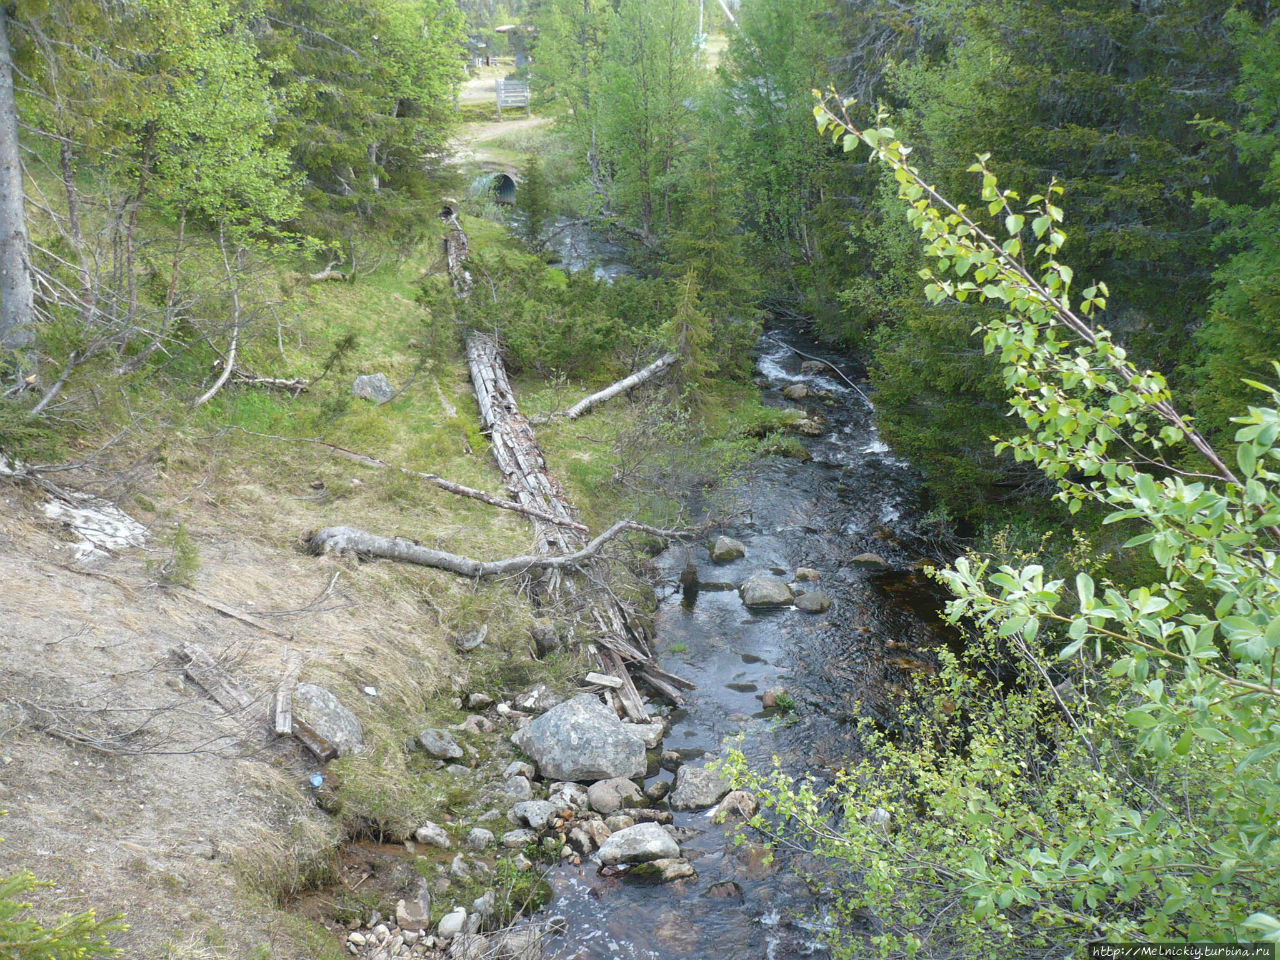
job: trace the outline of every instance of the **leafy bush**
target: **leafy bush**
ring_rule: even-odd
[[[1234,463],[1219,455],[1177,408],[1161,374],[1138,369],[1091,316],[1106,306],[1107,288],[1098,282],[1073,295],[1071,269],[1056,258],[1066,240],[1057,187],[1025,201],[1000,187],[982,157],[972,170],[981,177],[985,216],[948,202],[905,161],[909,151],[887,126],[864,129],[820,106],[819,121],[848,152],[863,143],[892,170],[936,272],[925,271],[932,302],[980,300],[1003,306],[981,322],[986,351],[999,357],[1012,407],[1027,429],[1002,445],[1049,477],[1071,513],[1090,502],[1138,530],[1125,548],[1145,547],[1160,569],[1160,581],[1129,590],[1079,571],[1073,579],[1051,579],[1040,564],[992,568],[988,558],[964,557],[939,574],[955,595],[947,616],[979,632],[967,658],[948,658],[937,679],[920,681],[921,704],[905,715],[910,735],[895,743],[869,732],[869,760],[826,786],[748,770],[736,755],[737,779],[761,791],[782,832],[813,846],[833,872],[845,943],[865,919],[883,956],[1059,957],[1069,941],[1280,940],[1276,893],[1280,882],[1280,692],[1275,671],[1280,645],[1280,581],[1274,545],[1280,540],[1279,391],[1264,389],[1267,403],[1239,416]],[[984,677],[974,669],[1011,660],[1013,676]]]

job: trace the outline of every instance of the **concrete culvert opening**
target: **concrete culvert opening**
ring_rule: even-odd
[[[440,219],[447,221],[454,217],[457,212],[455,206],[449,203],[446,203],[441,206],[440,213]]]
[[[493,181],[492,189],[498,203],[505,204],[514,204],[516,196],[516,183],[512,177],[506,174],[497,174]]]

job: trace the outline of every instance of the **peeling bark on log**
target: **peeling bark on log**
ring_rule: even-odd
[[[547,422],[559,419],[573,420],[585,414],[600,404],[643,383],[648,380],[661,374],[671,367],[679,357],[674,353],[668,353],[641,370],[583,399],[565,411],[538,418],[533,422]]]
[[[573,511],[560,485],[548,470],[530,423],[520,411],[496,342],[484,334],[474,331],[467,337],[466,350],[474,389],[484,426],[489,433],[495,458],[511,493],[521,505],[570,523],[574,522]],[[542,555],[571,552],[581,546],[582,538],[554,525],[535,520],[538,552]]]
[[[450,214],[444,218],[448,230],[443,241],[443,248],[446,260],[446,267],[458,297],[469,295],[472,285],[472,278],[469,272],[465,269],[464,262],[469,255],[469,241],[459,222],[455,213],[450,210]]]

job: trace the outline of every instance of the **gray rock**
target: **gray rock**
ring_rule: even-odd
[[[810,396],[810,390],[806,385],[799,383],[795,383],[784,388],[782,392],[784,397],[793,400],[801,400]]]
[[[363,748],[363,735],[361,725],[353,713],[341,704],[337,697],[325,688],[309,683],[299,683],[294,687],[293,708],[294,715],[345,755],[357,752]]]
[[[425,880],[419,880],[416,896],[411,900],[399,900],[396,907],[396,925],[403,931],[423,931],[430,928],[431,914],[431,896]]]
[[[739,589],[743,603],[748,607],[776,607],[790,605],[794,598],[790,587],[783,581],[775,577],[764,574],[756,574],[746,580]]]
[[[414,838],[417,842],[445,849],[452,848],[452,841],[447,832],[441,827],[431,822],[426,822],[414,832]]]
[[[799,581],[815,581],[820,579],[821,575],[819,571],[810,567],[798,567],[795,574],[795,579]]]
[[[581,827],[574,827],[570,831],[567,837],[568,844],[578,853],[584,856],[589,855],[595,846],[590,833]]]
[[[450,939],[462,932],[466,922],[467,914],[465,908],[459,906],[454,908],[441,919],[437,928],[437,936],[446,939]]]
[[[886,561],[879,555],[875,553],[865,552],[853,557],[850,563],[860,564],[882,566],[887,566]]]
[[[647,750],[655,749],[660,745],[665,734],[665,726],[662,722],[642,723],[623,722],[623,727],[628,731],[639,737],[644,743]]]
[[[605,821],[605,825],[608,830],[615,832],[635,825],[635,820],[631,817],[619,814],[608,817]]]
[[[803,594],[795,600],[795,606],[803,612],[814,614],[823,613],[831,607],[831,600],[826,594],[815,591]]]
[[[656,803],[661,801],[669,794],[671,787],[671,783],[667,781],[659,780],[646,787],[644,791],[645,797],[652,802]]]
[[[449,947],[448,956],[449,960],[487,960],[489,953],[489,946],[485,937],[475,934],[460,933],[455,935]]]
[[[548,801],[530,800],[515,804],[511,809],[509,818],[518,826],[523,824],[535,831],[541,831],[545,829],[556,815],[558,809],[556,804]]]
[[[640,788],[631,780],[624,778],[612,778],[598,781],[588,788],[588,800],[592,809],[606,816],[613,814],[622,808],[640,801],[641,797]]]
[[[527,926],[519,928],[506,930],[494,936],[494,960],[543,960],[543,934],[537,927]]]
[[[589,798],[587,788],[576,782],[556,782],[551,784],[548,793],[548,800],[554,804],[561,807],[568,806],[578,810],[586,809],[589,805]]]
[[[504,778],[520,776],[532,781],[536,776],[536,769],[530,764],[525,761],[513,761],[504,769],[503,774]]]
[[[508,800],[518,802],[529,801],[532,797],[532,787],[528,779],[522,776],[514,776],[506,779],[501,786],[501,792]]]
[[[484,710],[494,705],[495,701],[493,697],[487,694],[481,693],[470,693],[466,699],[466,707],[470,710]]]
[[[730,784],[720,773],[695,764],[684,764],[676,774],[675,787],[669,798],[669,805],[676,810],[695,810],[713,806],[729,792]]]
[[[681,765],[683,761],[679,753],[674,750],[666,750],[662,752],[660,759],[660,766],[664,769],[670,772],[675,772]]]
[[[704,897],[712,899],[735,899],[740,900],[744,897],[741,886],[733,881],[721,881],[711,885],[703,894]]]
[[[529,690],[516,696],[512,702],[516,709],[532,714],[541,714],[546,712],[557,704],[557,698],[545,684],[538,684]]]
[[[652,823],[641,823],[614,832],[599,849],[599,861],[605,865],[614,865],[622,863],[638,863],[670,858],[678,858],[680,854],[678,843],[659,825]]]
[[[555,779],[590,781],[615,777],[642,777],[646,769],[644,741],[627,731],[616,715],[592,694],[581,694],[556,706],[513,735],[512,742],[535,761],[542,776]]]
[[[749,820],[758,811],[758,802],[753,794],[744,790],[734,790],[727,794],[718,804],[713,814],[714,822],[722,822],[733,819]]]
[[[746,553],[746,547],[741,541],[720,535],[710,547],[711,559],[717,563],[728,563],[744,557]]]
[[[618,814],[630,818],[636,823],[647,823],[670,824],[675,820],[671,811],[648,808],[632,808],[621,809]]]
[[[501,842],[503,846],[509,849],[518,849],[523,847],[537,840],[537,836],[533,830],[525,829],[517,829],[505,833],[501,838]]]
[[[613,832],[603,821],[594,819],[586,822],[584,828],[596,848],[604,843]]]
[[[469,879],[472,875],[472,870],[462,853],[458,853],[454,858],[450,865],[449,871],[450,875],[456,879],[461,880]]]
[[[394,389],[385,374],[381,373],[358,375],[354,380],[352,387],[352,394],[359,398],[381,403],[391,400],[395,393]]]
[[[495,894],[493,890],[488,890],[482,896],[475,899],[472,905],[472,914],[485,918],[489,917],[494,913],[495,905]]]
[[[532,628],[531,633],[537,655],[541,659],[557,651],[561,645],[561,639],[553,623],[546,620],[537,624]]]
[[[656,872],[657,878],[664,882],[672,882],[678,880],[696,878],[698,874],[688,860],[681,858],[663,858],[652,862],[646,866]]]
[[[455,647],[459,653],[470,653],[482,645],[487,637],[488,628],[487,624],[480,627],[480,628],[458,637],[455,641]]]
[[[454,760],[461,759],[464,755],[463,750],[451,734],[446,731],[436,728],[428,728],[421,731],[418,736],[419,743],[428,754],[434,758],[442,760]]]
[[[465,845],[469,850],[476,851],[483,851],[495,843],[495,836],[491,830],[477,827],[472,829],[468,834],[465,841]]]

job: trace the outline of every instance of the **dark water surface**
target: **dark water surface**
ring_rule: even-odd
[[[813,461],[770,457],[754,463],[737,477],[742,518],[722,531],[746,544],[747,557],[726,565],[713,564],[704,545],[674,547],[656,559],[669,592],[658,613],[656,646],[664,666],[698,684],[676,712],[663,747],[691,758],[717,754],[729,738],[760,768],[777,755],[791,772],[833,773],[859,754],[854,720],[864,715],[887,719],[911,671],[932,669],[931,651],[948,639],[931,612],[942,604],[936,589],[917,571],[924,547],[913,534],[919,481],[878,437],[866,400],[829,371],[805,374],[789,344],[834,362],[853,380],[854,365],[814,345],[794,329],[767,332],[758,345],[756,363],[766,404],[802,407],[824,419],[824,434],[804,439]],[[596,863],[556,867],[549,876],[555,895],[547,912],[567,918],[568,932],[550,945],[555,955],[576,960],[773,960],[820,955],[821,901],[783,864],[768,865],[759,846],[733,844],[731,827],[712,824],[708,810],[676,814],[676,825],[698,833],[681,845],[699,877],[659,886],[597,874]],[[748,612],[735,589],[702,589],[691,606],[683,604],[675,582],[689,560],[697,564],[703,580],[737,585],[758,570],[792,581],[799,566],[819,570],[819,581],[801,586],[826,592],[833,604],[825,614],[810,615],[793,608],[766,613]],[[764,693],[783,688],[797,703],[791,715],[762,707]],[[724,880],[738,883],[742,896],[707,897],[708,889]],[[824,395],[791,401],[781,391],[796,382]],[[853,562],[862,553],[876,553],[886,564]]]

